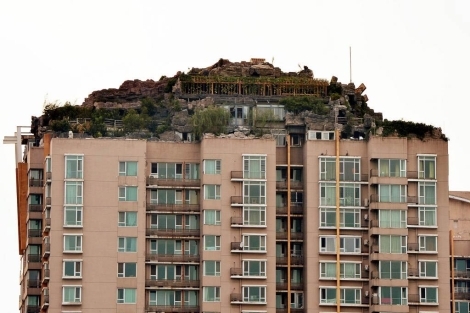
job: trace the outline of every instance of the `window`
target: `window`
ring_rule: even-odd
[[[221,172],[221,160],[204,160],[204,174],[220,174]]]
[[[204,276],[220,276],[220,261],[204,261]]]
[[[437,252],[437,236],[419,236],[419,251],[422,252]]]
[[[243,250],[248,251],[266,251],[266,235],[243,235],[243,240],[242,244],[243,246]]]
[[[67,253],[74,252],[82,252],[82,235],[64,235],[64,252],[69,252]]]
[[[154,214],[150,215],[150,227],[162,230],[169,230],[182,229],[183,227],[183,216],[181,215],[169,214]]]
[[[380,185],[379,186],[379,202],[395,202],[404,203],[407,201],[406,192],[406,185],[386,185],[382,184]]]
[[[419,287],[420,299],[420,303],[433,303],[437,304],[438,302],[438,287]]]
[[[151,166],[151,174],[152,176],[156,176],[161,179],[182,179],[183,177],[183,164],[181,163],[152,163]]]
[[[219,302],[220,300],[220,287],[214,287],[210,286],[212,287],[203,287],[203,297],[204,295],[203,301],[206,302]]]
[[[340,227],[349,228],[360,228],[361,226],[361,219],[360,215],[361,211],[360,209],[346,209],[342,208],[340,211]]]
[[[81,274],[82,262],[81,260],[64,260],[63,263],[63,277],[64,279],[69,278],[81,278]]]
[[[406,228],[407,226],[407,215],[405,210],[379,210],[379,227],[382,228]]]
[[[361,278],[361,263],[340,262],[340,278],[347,279],[352,279]],[[327,278],[336,279],[336,263],[322,262],[320,265],[320,278]]]
[[[211,251],[220,250],[220,236],[212,235],[205,235],[204,238],[204,250]]]
[[[266,261],[250,260],[245,260],[242,262],[243,272],[243,276],[249,276],[266,277]]]
[[[118,277],[136,277],[136,263],[135,263],[129,262],[131,263],[118,263]]]
[[[220,189],[221,189],[220,185],[204,185],[204,199],[214,200],[216,199],[220,199]]]
[[[266,286],[243,286],[242,289],[243,302],[254,302],[265,303],[266,301]]]
[[[120,162],[119,163],[119,176],[137,176],[137,161],[122,161]]]
[[[121,227],[128,227],[137,226],[137,212],[119,212],[118,215],[118,226]]]
[[[132,304],[136,303],[136,289],[134,288],[118,288],[117,291],[117,303],[128,304]]]
[[[83,208],[78,206],[65,206],[64,209],[64,227],[71,227],[73,226],[77,227],[81,227],[82,225],[82,212]]]
[[[418,156],[418,178],[421,179],[436,179],[436,157],[434,156]]]
[[[340,240],[340,252],[343,253],[359,253],[361,252],[361,248],[360,244],[361,242],[361,238],[359,237],[341,237]]]
[[[118,252],[137,252],[137,238],[135,237],[119,237],[118,240]]]
[[[393,235],[379,235],[379,252],[382,253],[396,253],[398,254],[407,253],[407,237],[405,236]]]
[[[379,290],[380,304],[391,305],[407,305],[407,296],[408,294],[407,287],[379,287]]]
[[[418,183],[419,195],[419,204],[428,205],[435,205],[436,203],[436,183],[432,182],[420,182]]]
[[[383,177],[406,177],[406,160],[402,159],[379,159],[378,172],[378,176]]]
[[[320,227],[335,227],[336,225],[336,209],[334,208],[320,208]]]
[[[248,179],[265,179],[266,177],[266,156],[243,156],[244,171],[243,178]]]
[[[137,201],[137,186],[125,186],[123,187],[119,187],[119,201]]]
[[[402,261],[379,261],[379,278],[384,279],[407,279],[407,263]]]
[[[69,155],[65,156],[65,165],[66,169],[65,178],[68,179],[82,179],[83,177],[83,156],[77,155]]]
[[[344,304],[361,304],[361,289],[357,288],[341,288],[340,291],[340,302]]]
[[[257,120],[279,121],[284,120],[285,116],[285,109],[283,105],[275,105],[271,104],[263,105],[258,104],[255,111],[257,116]]]
[[[244,191],[244,203],[247,204],[266,204],[266,184],[265,182],[255,181],[247,181],[243,183]]]
[[[150,203],[155,204],[182,204],[183,202],[183,191],[181,190],[167,189],[160,189],[156,190],[151,190],[150,199]],[[189,196],[190,195],[187,195],[186,200],[188,200]],[[189,192],[193,190],[186,190],[187,191]]]
[[[220,210],[204,210],[204,224],[207,225],[219,225],[221,224],[220,217],[221,213]]]
[[[256,226],[265,226],[266,224],[266,213],[265,215],[266,208],[264,207],[243,207],[243,225]]]
[[[277,130],[271,130],[271,131],[273,134],[274,138],[276,142],[276,146],[280,147],[281,146],[285,146],[286,144],[286,136],[285,129],[279,130],[275,129]]]
[[[336,302],[336,288],[320,288],[320,303],[323,304],[335,304]]]
[[[433,226],[437,226],[436,207],[419,207],[419,225],[422,226],[428,226],[432,227]]]
[[[470,303],[470,302],[466,301],[455,301],[455,309],[454,313],[469,313],[470,311],[469,307]]]
[[[185,301],[185,305],[197,305],[197,292],[191,291],[187,292],[187,291],[160,290],[159,290],[149,290],[149,306],[177,306],[182,307],[182,295],[184,292],[184,298],[190,301]]]
[[[303,292],[292,292],[291,295],[290,307],[292,308],[299,309],[303,309]]]
[[[200,178],[199,173],[199,163],[185,163],[185,179],[191,180],[194,179],[198,179]]]
[[[159,239],[157,240],[150,240],[150,253],[152,254],[165,255],[179,255],[183,254],[182,247],[182,241],[180,240],[171,240]],[[194,248],[196,253],[197,251],[197,246]],[[189,247],[185,245],[187,249]],[[188,245],[190,245],[189,242]]]
[[[361,181],[360,162],[360,158],[340,158],[340,181]],[[336,179],[336,159],[333,157],[321,157],[320,160],[320,180],[324,180],[329,181]]]
[[[63,295],[62,304],[80,304],[81,302],[81,286],[63,286]]]
[[[320,237],[320,252],[336,252],[336,242],[335,237]]]
[[[419,261],[419,277],[426,278],[437,278],[437,262],[435,261]]]
[[[340,183],[340,206],[360,206],[360,184],[344,183]],[[320,183],[320,206],[336,206],[336,185],[333,183]]]
[[[83,182],[81,182],[69,181],[65,183],[65,204],[82,204],[83,198]]]

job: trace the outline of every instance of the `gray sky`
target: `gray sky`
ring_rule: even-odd
[[[343,83],[349,82],[349,45],[352,49],[353,80],[357,85],[365,83],[369,106],[389,119],[403,119],[439,126],[449,138],[450,170],[450,190],[470,190],[465,178],[470,172],[465,163],[468,139],[464,126],[468,124],[470,110],[465,98],[470,70],[470,0],[380,1],[321,0],[311,1],[245,1],[230,2],[198,0],[156,1],[0,1],[0,82],[4,112],[0,117],[0,136],[13,135],[17,125],[29,125],[31,115],[41,115],[44,101],[81,103],[94,90],[119,87],[122,81],[136,79],[159,79],[161,75],[173,76],[178,70],[185,71],[192,67],[207,67],[222,57],[234,61],[248,60],[252,57],[266,58],[285,71],[298,71],[298,63],[313,69],[315,77],[330,79],[333,74]],[[2,292],[4,312],[13,312],[18,309],[19,281],[19,266],[16,213],[14,147],[0,145],[2,160],[0,164],[2,209],[4,213],[0,225],[4,241],[0,262],[0,276],[8,288]]]

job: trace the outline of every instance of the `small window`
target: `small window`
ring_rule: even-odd
[[[124,304],[132,304],[136,303],[136,289],[134,288],[119,288],[117,291],[117,303]]]
[[[438,287],[421,287],[419,288],[420,292],[420,303],[432,303],[437,304],[438,302]]]
[[[204,261],[204,276],[220,276],[220,261]]]
[[[118,252],[137,252],[137,238],[135,237],[119,237],[118,240]]]
[[[81,278],[82,262],[83,261],[77,260],[64,260],[63,263],[63,277],[64,279],[75,278]]]
[[[216,200],[220,199],[220,192],[221,186],[219,185],[204,185],[204,199],[209,200]]]
[[[118,263],[118,277],[124,277],[122,278],[131,277],[136,277],[136,263],[129,262],[131,263]]]
[[[79,155],[68,155],[66,156],[65,157],[65,166],[66,170],[65,177],[67,179],[83,179],[83,156]]]
[[[204,210],[204,224],[207,225],[219,225],[221,224],[220,217],[221,213],[220,210]]]
[[[82,251],[82,235],[64,235],[64,253],[81,253]]]
[[[137,226],[137,212],[119,212],[118,221],[118,226],[121,227],[130,227]]]
[[[81,227],[82,225],[82,212],[83,208],[80,206],[65,206],[64,209],[64,227]]]
[[[422,252],[437,252],[437,236],[419,236],[419,251]]]
[[[203,301],[206,302],[219,302],[220,300],[220,287],[214,287],[210,286],[212,287],[203,287],[203,296],[204,294]]]
[[[137,186],[125,186],[123,187],[119,187],[119,201],[137,201]]]
[[[119,162],[119,176],[137,176],[137,162],[135,161],[123,161]]]
[[[210,235],[205,235],[204,238],[204,250],[211,251],[216,251],[220,250],[220,236]]]
[[[83,204],[83,182],[75,181],[67,181],[65,184],[65,195],[64,199],[65,204],[79,205]]]
[[[221,160],[204,160],[204,174],[220,174],[221,172]]]
[[[63,286],[63,295],[62,304],[80,304],[81,302],[81,286]]]

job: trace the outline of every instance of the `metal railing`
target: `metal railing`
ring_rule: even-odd
[[[163,204],[153,203],[147,203],[146,208],[147,211],[154,211],[159,210],[163,211],[176,212],[185,212],[189,211],[192,212],[196,212],[200,211],[200,204],[169,204],[161,203]]]
[[[42,237],[42,229],[28,229],[28,237]]]
[[[39,254],[28,254],[27,257],[28,255],[27,259],[28,257],[28,262],[41,262],[41,255]]]
[[[290,188],[292,189],[296,189],[296,190],[304,188],[303,187],[303,182],[301,181],[291,180],[290,184]],[[276,181],[276,188],[279,189],[286,189],[287,187],[287,182],[285,181]]]
[[[304,260],[303,256],[299,255],[291,255],[291,265],[303,265],[304,261]],[[283,265],[287,265],[287,261],[288,261],[287,257],[276,257],[276,264]]]
[[[183,254],[155,254],[150,253],[146,254],[146,260],[149,261],[170,262],[199,262],[200,256],[199,254],[195,255]]]
[[[176,186],[198,187],[200,186],[200,179],[177,178],[158,178],[160,177],[149,176],[146,181],[148,185],[171,186],[169,187]]]
[[[43,179],[29,179],[29,186],[32,187],[43,187],[44,184]]]
[[[43,208],[43,204],[29,204],[29,212],[42,212]]]
[[[293,214],[303,214],[303,204],[299,203],[292,203],[290,209],[290,213]],[[276,209],[276,214],[287,214],[287,205],[283,205],[285,206],[277,206]]]
[[[146,235],[149,236],[156,236],[154,235],[161,236],[192,236],[192,237],[201,235],[200,234],[200,229],[189,229],[185,228],[181,229],[176,229],[156,228],[147,228],[146,231]]]
[[[287,239],[288,233],[287,231],[276,231],[276,239],[284,240]],[[290,234],[292,240],[302,240],[303,238],[303,232],[292,232],[292,230]]]
[[[154,305],[148,305],[150,306],[146,306],[146,312],[167,312],[188,313],[198,313],[200,310],[199,306],[195,305],[194,306],[188,305],[171,305],[167,306],[159,305],[152,306]]]
[[[174,279],[146,279],[146,287],[195,287],[199,287],[200,281],[198,280],[188,280],[181,278],[176,278]]]

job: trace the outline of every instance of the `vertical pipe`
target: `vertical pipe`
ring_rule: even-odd
[[[290,224],[291,220],[290,216],[291,208],[291,193],[290,186],[291,188],[290,179],[290,136],[286,134],[287,152],[287,173],[286,177],[287,183],[287,248],[288,250],[287,257],[288,255],[287,262],[287,313],[290,313],[291,309],[290,305],[291,293],[291,231]]]
[[[340,313],[340,198],[340,194],[339,190],[340,186],[339,179],[340,181],[340,165],[339,142],[339,131],[337,128],[335,131],[335,141],[336,163],[336,178],[335,176],[336,186],[335,190],[336,196],[336,284],[337,282],[336,291],[336,296],[337,312]]]
[[[450,232],[449,237],[450,245],[451,265],[451,313],[455,313],[455,292],[454,277],[455,273],[454,266],[454,244],[453,233],[453,229],[451,229]]]

